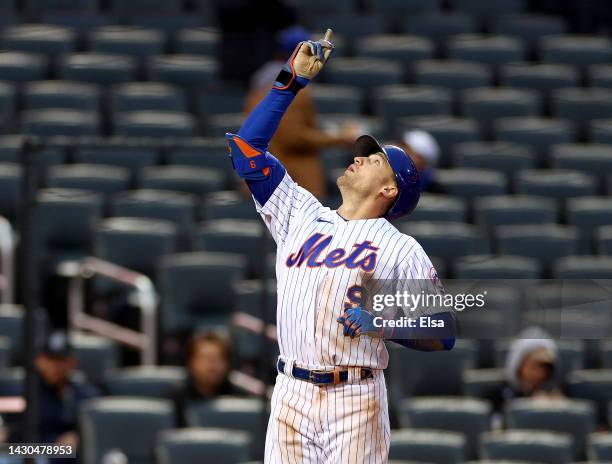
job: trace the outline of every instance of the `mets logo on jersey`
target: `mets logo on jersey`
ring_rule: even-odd
[[[326,250],[334,237],[331,235],[326,235],[319,233],[315,233],[307,239],[297,252],[289,254],[286,261],[288,267],[294,267],[298,268],[305,262],[308,267],[313,268],[324,266],[331,268],[342,266],[352,269],[360,268],[366,272],[372,272],[376,267],[378,247],[373,246],[371,241],[366,241],[354,244],[351,250],[348,251],[342,248],[337,248],[327,252]]]

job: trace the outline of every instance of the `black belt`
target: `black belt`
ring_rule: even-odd
[[[332,371],[311,370],[297,367],[294,364],[292,372],[292,376],[298,379],[317,385],[335,385],[348,380],[348,370],[341,370],[337,368]],[[374,377],[373,370],[368,368],[360,368],[360,380],[372,378]],[[284,373],[285,363],[283,360],[279,359],[277,365],[278,373]]]

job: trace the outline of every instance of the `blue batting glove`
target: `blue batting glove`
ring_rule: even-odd
[[[387,335],[384,327],[376,327],[374,323],[375,315],[370,312],[359,307],[346,309],[343,316],[337,319],[338,322],[343,325],[343,334],[352,338],[356,336],[365,335],[373,337],[383,338]]]

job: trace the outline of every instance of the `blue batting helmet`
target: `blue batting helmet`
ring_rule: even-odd
[[[393,145],[381,145],[372,135],[363,135],[358,137],[354,145],[354,154],[357,156],[367,156],[374,153],[382,152],[386,157],[395,175],[399,192],[397,199],[385,217],[390,220],[396,219],[412,212],[416,207],[420,197],[420,181],[419,174],[412,160],[403,149]]]

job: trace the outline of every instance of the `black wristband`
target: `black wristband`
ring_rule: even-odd
[[[276,79],[276,83],[282,84],[283,88],[288,88],[294,95],[298,93],[304,86],[300,85],[291,73],[284,69],[282,69],[279,73]]]

